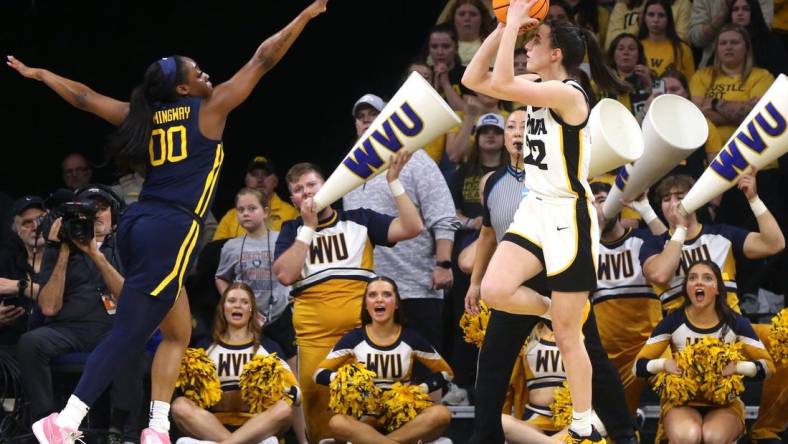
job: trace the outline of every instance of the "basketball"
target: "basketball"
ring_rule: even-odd
[[[531,8],[529,12],[530,17],[542,22],[547,15],[550,6],[548,0],[538,0]],[[498,21],[505,24],[510,0],[493,0],[493,9]]]

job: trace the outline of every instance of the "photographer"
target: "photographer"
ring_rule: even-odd
[[[89,352],[100,342],[111,327],[116,305],[116,295],[120,294],[124,281],[113,234],[114,227],[123,204],[109,189],[101,186],[89,186],[75,193],[75,201],[66,203],[55,209],[41,224],[50,225],[41,267],[41,282],[45,282],[36,301],[45,317],[44,325],[22,335],[17,346],[24,387],[30,402],[32,419],[36,420],[56,411],[49,363],[54,359],[71,352]],[[141,365],[130,366],[120,373],[112,387],[112,427],[121,431],[128,412],[138,409],[142,387],[142,370]]]
[[[38,293],[39,288],[37,276],[40,269],[44,238],[37,235],[38,219],[45,214],[44,200],[37,196],[25,196],[13,202],[10,214],[12,221],[10,227],[13,237],[7,248],[3,248],[0,254],[0,348],[15,345],[21,334],[27,330],[27,314],[31,306],[33,296]]]

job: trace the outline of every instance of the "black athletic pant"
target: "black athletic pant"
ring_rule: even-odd
[[[535,316],[516,315],[491,309],[491,314],[482,347],[479,353],[476,387],[474,431],[469,443],[487,444],[504,443],[504,437],[500,418],[511,373],[521,348],[540,318]],[[609,435],[615,440],[620,442],[634,437],[635,422],[628,411],[622,386],[617,370],[602,347],[592,309],[583,328],[585,343],[593,368],[592,391],[594,409],[606,427]]]

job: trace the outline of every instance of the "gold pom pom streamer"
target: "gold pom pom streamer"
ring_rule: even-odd
[[[569,426],[572,421],[572,406],[571,395],[567,381],[564,381],[562,386],[554,388],[554,399],[550,406],[553,423],[556,428],[562,429]]]
[[[180,389],[183,394],[201,408],[208,408],[218,403],[222,395],[221,385],[219,380],[214,362],[208,357],[204,349],[200,348],[187,348],[182,359],[178,377],[176,381],[176,388]]]
[[[464,338],[465,342],[473,344],[480,348],[483,342],[486,329],[490,316],[490,311],[486,304],[482,301],[480,301],[480,313],[477,315],[472,315],[466,312],[464,312],[460,320],[459,324],[464,334]]]
[[[775,364],[779,366],[784,366],[788,365],[788,307],[780,311],[772,320],[770,332],[770,345],[769,352]]]
[[[735,374],[727,376],[722,375],[724,369],[729,363],[743,360],[743,344],[739,343],[727,344],[718,338],[710,336],[706,336],[699,341],[684,348],[676,357],[677,366],[682,370],[682,375],[673,375],[662,371],[654,380],[654,389],[659,395],[663,403],[670,403],[674,405],[686,405],[689,401],[699,398],[711,401],[718,405],[726,405],[734,401],[744,389],[742,375]]]
[[[391,388],[383,393],[381,401],[381,405],[383,412],[383,418],[384,427],[390,432],[399,428],[414,418],[422,411],[433,404],[428,394],[425,393],[417,386],[395,382]]]
[[[282,365],[275,352],[266,356],[257,355],[244,365],[239,382],[242,400],[249,406],[249,413],[254,414],[262,413],[283,398],[289,405],[294,401],[287,394],[287,388],[285,382],[286,370]]]
[[[361,363],[356,362],[342,366],[337,370],[336,377],[329,383],[330,394],[329,407],[332,412],[360,418],[364,415],[377,415],[379,410],[380,389],[374,384],[375,372],[369,370]]]

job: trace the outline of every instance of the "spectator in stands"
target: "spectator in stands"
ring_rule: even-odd
[[[747,31],[740,26],[729,24],[723,26],[715,41],[715,49],[714,65],[699,70],[691,79],[690,84],[691,99],[718,128],[723,143],[728,140],[735,130],[775,79],[767,70],[753,65],[753,51]]]
[[[256,356],[266,356],[275,352],[281,356],[281,351],[274,342],[261,337],[260,325],[255,318],[258,308],[255,302],[257,298],[252,289],[246,283],[236,282],[225,287],[216,311],[212,331],[212,342],[205,350],[217,369],[226,369],[218,374],[222,389],[222,395],[218,404],[209,409],[203,409],[185,396],[179,396],[172,402],[172,416],[179,428],[193,438],[186,437],[178,440],[177,444],[195,444],[209,442],[229,442],[271,444],[278,443],[277,435],[283,434],[291,425],[294,408],[284,400],[280,400],[263,412],[256,414],[248,414],[248,406],[242,401],[239,382],[243,365]],[[285,361],[280,359],[280,364],[286,369],[283,383],[289,386],[287,394],[297,406],[300,400],[300,392],[293,374]],[[228,430],[228,426],[238,426],[234,431]]]
[[[375,384],[382,389],[388,389],[395,383],[417,383],[410,379],[414,363],[421,362],[430,372],[430,377],[418,387],[425,393],[439,393],[453,377],[452,369],[430,343],[413,330],[403,325],[404,315],[399,291],[394,280],[383,276],[376,276],[369,281],[365,290],[360,315],[361,327],[353,329],[342,337],[320,363],[314,377],[316,383],[328,386],[340,367],[348,363],[359,362],[376,372]],[[445,406],[439,404],[427,407],[405,424],[385,435],[380,430],[381,424],[373,417],[357,419],[349,415],[337,414],[332,416],[329,423],[332,435],[339,440],[358,443],[443,443],[452,441],[439,437],[451,420],[451,414]],[[377,365],[390,360],[402,365]]]
[[[623,33],[637,34],[642,25],[643,19],[643,0],[617,0],[611,12],[608,24],[605,41],[605,48],[609,48],[613,40],[618,34]],[[681,40],[688,41],[688,27],[692,4],[690,0],[668,0],[676,32]]]
[[[788,73],[788,54],[785,47],[779,37],[771,32],[765,21],[761,7],[757,0],[734,0],[729,9],[726,22],[746,28],[750,36],[754,55],[754,64],[767,70],[775,77],[782,73]]]
[[[744,258],[753,259],[762,258],[777,254],[785,248],[785,239],[774,217],[757,195],[755,175],[742,173],[738,181],[738,187],[745,195],[758,222],[759,232],[750,232],[738,227],[720,224],[699,224],[695,212],[685,216],[678,210],[679,204],[695,182],[691,177],[684,175],[669,176],[661,181],[656,189],[656,195],[661,203],[662,212],[669,225],[669,233],[647,239],[641,249],[640,260],[644,274],[654,289],[662,304],[663,312],[669,313],[681,307],[685,298],[680,284],[692,260],[713,260],[725,273],[725,287],[727,291],[727,305],[739,312],[739,300],[737,294],[737,263]]]
[[[643,46],[643,52],[647,65],[657,76],[661,76],[666,70],[672,67],[683,73],[687,78],[691,78],[695,71],[695,66],[691,48],[681,40],[677,33],[670,9],[670,4],[668,0],[646,0],[644,7],[644,12],[641,18],[641,23],[638,33],[638,37]]]
[[[495,26],[495,22],[488,10],[486,5],[480,0],[457,0],[454,4],[450,11],[451,23],[453,25],[458,37],[458,53],[462,65],[467,64],[471,59],[481,44],[482,40],[490,33]]]
[[[514,56],[514,74],[518,75],[527,74],[527,51],[523,48],[516,48]],[[513,110],[518,107],[513,106]]]
[[[401,241],[391,248],[378,247],[374,251],[374,270],[377,275],[397,276],[402,298],[402,306],[409,315],[409,326],[426,339],[440,349],[442,345],[442,312],[444,295],[453,283],[451,255],[455,232],[459,223],[456,217],[450,191],[437,166],[422,150],[417,150],[402,170],[400,180],[411,199],[420,211],[425,229],[415,238]],[[364,207],[383,214],[397,214],[397,208],[382,174],[344,196],[343,207],[346,211]],[[356,124],[356,131],[359,138],[366,131],[366,127]]]
[[[74,190],[78,188],[83,187],[91,182],[91,178],[93,173],[93,169],[88,160],[83,154],[74,152],[66,155],[63,159],[61,165],[62,176],[63,182],[67,188]]]
[[[567,20],[574,23],[574,16],[570,12],[570,8],[568,4],[563,0],[554,0],[550,2],[546,20]]]
[[[276,342],[284,352],[283,356],[292,367],[296,365],[295,335],[292,324],[292,308],[288,302],[289,296],[287,288],[279,283],[272,271],[274,248],[280,232],[268,228],[268,201],[261,190],[254,188],[243,188],[237,194],[235,200],[235,208],[240,226],[247,232],[243,235],[229,240],[222,247],[219,266],[216,271],[216,288],[222,295],[233,282],[243,282],[253,290],[258,311],[255,316],[263,327],[265,334]]]
[[[45,318],[44,325],[29,331],[20,337],[17,347],[17,353],[22,370],[22,382],[30,403],[31,417],[36,420],[56,411],[50,367],[54,359],[72,352],[90,352],[110,330],[117,304],[116,298],[120,293],[124,281],[121,263],[115,243],[114,228],[123,204],[101,186],[89,186],[75,196],[77,201],[96,208],[93,237],[87,240],[74,239],[69,233],[65,240],[61,235],[72,231],[64,227],[69,224],[60,217],[53,222],[47,236],[47,245],[42,259],[40,282],[44,282],[36,300]],[[126,367],[117,376],[111,390],[111,432],[122,432],[127,414],[140,408],[142,388],[142,358],[134,365]]]
[[[646,100],[651,92],[654,75],[646,64],[642,43],[635,35],[627,33],[621,33],[612,41],[607,53],[609,63],[616,71],[620,78],[624,79],[632,86],[633,92],[616,95],[615,99],[622,103],[635,115],[643,111]],[[604,96],[610,94],[603,91]]]
[[[763,379],[774,374],[774,365],[771,358],[746,318],[735,312],[726,304],[725,291],[726,284],[722,272],[715,262],[704,259],[690,264],[679,290],[687,299],[680,308],[667,316],[657,325],[646,344],[638,355],[633,371],[640,378],[649,378],[662,372],[679,376],[685,369],[679,367],[677,355],[689,345],[707,337],[717,338],[727,344],[739,342],[743,344],[744,361],[730,361],[722,371],[721,377],[737,374],[756,379]],[[670,442],[734,443],[743,433],[745,424],[744,405],[737,396],[730,404],[722,405],[699,394],[686,405],[675,405],[668,401],[661,403],[661,417],[665,436],[657,436],[656,443],[666,438]],[[669,347],[671,355],[668,359],[662,357]]]
[[[460,81],[464,72],[464,67],[458,53],[459,40],[453,25],[444,23],[432,27],[429,32],[424,52],[424,56],[428,63],[432,65],[434,78],[432,83],[434,87],[454,110],[463,110],[464,106],[462,95],[469,92],[462,87]]]
[[[335,210],[329,206],[317,211],[313,198],[325,182],[317,166],[307,163],[293,165],[286,176],[293,203],[301,207],[301,217],[284,224],[276,245],[274,271],[281,284],[293,286],[294,306],[293,321],[297,337],[299,364],[299,383],[304,393],[304,410],[311,442],[330,436],[329,430],[328,391],[314,384],[313,377],[317,366],[341,336],[357,326],[364,284],[373,274],[372,245],[390,246],[399,241],[415,237],[424,229],[419,212],[398,180],[399,174],[410,156],[406,150],[399,150],[391,159],[386,175],[395,200],[399,216],[393,217],[365,209],[347,211]]]
[[[273,163],[264,156],[255,156],[248,165],[244,181],[244,187],[260,189],[269,200],[268,205],[270,212],[268,218],[271,229],[277,231],[281,230],[282,223],[297,217],[298,213],[294,207],[280,198],[275,191],[278,184],[278,179]],[[221,219],[212,240],[215,240],[243,236],[246,232],[239,222],[236,208],[230,208]]]
[[[511,112],[511,103],[497,100],[497,98],[477,92],[476,93],[463,96],[465,106],[463,111],[457,113],[462,119],[461,127],[456,127],[446,134],[446,158],[441,164],[441,169],[448,178],[462,164],[468,161],[473,152],[476,139],[475,134],[477,121],[484,114],[496,114],[502,116],[504,120]]]
[[[593,1],[571,0],[564,1],[569,7],[568,13],[574,18],[573,22],[580,26],[590,30],[596,35],[598,41],[602,45],[606,40],[606,36],[610,14],[609,10],[603,6],[598,2]]]
[[[716,40],[729,14],[729,1],[713,0],[693,0],[691,10],[691,16],[689,30],[689,40],[692,45],[702,50],[702,54],[698,64],[698,69],[704,68],[710,63],[716,48]],[[766,26],[771,26],[774,15],[774,0],[758,0]]]
[[[27,330],[27,313],[31,307],[32,302],[40,290],[38,275],[41,265],[42,254],[41,250],[44,245],[44,238],[37,233],[39,219],[46,211],[43,199],[37,196],[26,196],[14,201],[10,211],[13,216],[11,228],[15,238],[11,246],[0,251],[0,346],[15,346],[19,336]]]

